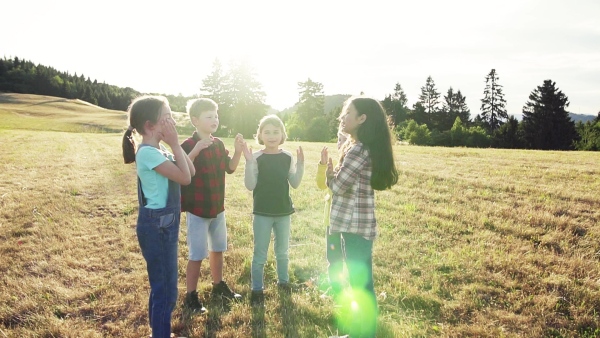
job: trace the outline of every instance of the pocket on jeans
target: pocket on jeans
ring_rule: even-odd
[[[160,215],[160,220],[159,227],[162,228],[167,228],[175,224],[175,214],[173,213],[169,214],[168,214],[161,216]]]

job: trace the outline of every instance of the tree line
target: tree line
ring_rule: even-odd
[[[552,80],[545,80],[530,93],[528,101],[524,104],[522,112],[523,117],[522,122],[508,115],[505,107],[506,102],[496,69],[492,69],[485,77],[485,85],[479,113],[471,120],[469,108],[465,104],[465,98],[460,91],[449,88],[442,100],[431,76],[427,78],[418,100],[411,109],[407,105],[406,96],[400,84],[396,84],[393,94],[388,94],[382,102],[390,117],[390,124],[398,138],[412,144],[442,146],[488,147],[520,149],[565,150],[600,150],[600,111],[594,120],[574,123],[566,110],[569,105],[568,97],[560,90]]]
[[[600,114],[592,121],[573,123],[567,110],[569,103],[567,96],[550,80],[546,80],[532,91],[528,100],[524,105],[522,122],[508,115],[502,87],[496,70],[492,69],[485,77],[480,113],[471,119],[471,112],[461,91],[450,87],[444,96],[437,90],[431,75],[427,78],[417,102],[410,107],[405,93],[400,83],[396,84],[392,93],[385,96],[381,102],[388,114],[390,127],[399,140],[418,145],[484,147],[557,150],[600,150]],[[189,99],[199,97],[210,97],[218,103],[221,126],[216,135],[229,136],[239,133],[249,136],[255,134],[257,124],[261,117],[272,111],[265,101],[265,94],[251,66],[243,62],[232,62],[226,70],[218,59],[213,62],[211,72],[202,81],[198,94],[193,96],[167,95],[173,111],[185,112],[185,104]],[[10,58],[0,59],[0,92],[12,92],[54,96],[72,99],[80,99],[107,109],[126,110],[132,99],[143,94],[129,87],[124,88],[94,81],[83,75],[71,74],[16,57]],[[307,141],[330,141],[336,139],[341,102],[347,95],[325,96],[323,84],[310,79],[298,83],[298,100],[294,107],[279,113],[285,123],[290,138]],[[186,118],[182,129],[192,129]]]

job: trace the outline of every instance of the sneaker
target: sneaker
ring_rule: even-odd
[[[284,293],[291,294],[291,293],[294,288],[291,284],[292,283],[278,283],[278,289],[279,291]]]
[[[250,301],[251,305],[256,306],[260,306],[264,305],[264,292],[261,290],[254,291],[254,289],[251,293]]]
[[[215,295],[219,295],[223,297],[227,298],[230,300],[234,300],[238,301],[241,300],[242,296],[241,295],[234,292],[229,288],[225,281],[222,280],[222,281],[217,284],[213,284],[213,286],[212,293]]]
[[[193,291],[191,292],[186,294],[186,297],[184,303],[184,307],[186,310],[196,314],[203,314],[207,312],[207,310],[202,304],[199,300],[197,291]]]

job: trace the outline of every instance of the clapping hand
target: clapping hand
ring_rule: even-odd
[[[235,152],[243,152],[244,148],[245,142],[243,138],[242,134],[238,133],[235,137],[234,142],[234,146]]]
[[[327,165],[326,175],[327,177],[331,177],[334,173],[333,168],[333,163],[331,158],[328,158]]]
[[[207,148],[214,143],[212,138],[207,138],[199,141],[198,141],[194,147],[194,150],[198,151],[198,153],[203,150]]]
[[[303,163],[304,161],[304,157],[303,150],[301,146],[299,146],[297,150],[297,161]]]
[[[328,161],[328,149],[326,146],[322,149],[321,153],[321,157],[320,164],[322,165],[326,165]]]
[[[242,140],[242,144],[241,145],[243,154],[247,162],[252,160],[253,157],[252,152],[252,147],[248,147],[248,144],[245,142],[247,141]]]

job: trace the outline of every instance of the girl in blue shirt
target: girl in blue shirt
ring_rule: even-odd
[[[171,315],[177,300],[177,261],[180,212],[180,184],[187,185],[195,173],[194,166],[179,144],[178,136],[167,99],[159,96],[144,96],[134,100],[129,108],[130,125],[123,137],[123,155],[125,163],[136,162],[139,210],[136,231],[140,247],[146,263],[151,290],[149,300],[149,322],[152,329],[152,338],[166,338],[171,336]],[[134,129],[143,139],[136,152],[132,133]],[[160,143],[162,141],[171,147],[172,154]]]

